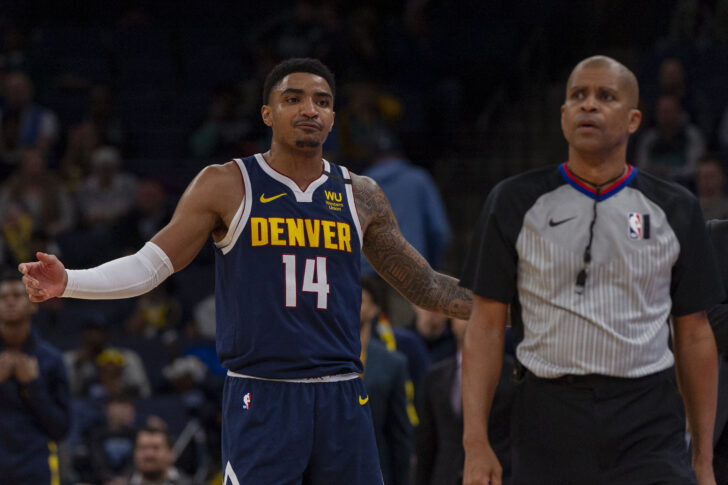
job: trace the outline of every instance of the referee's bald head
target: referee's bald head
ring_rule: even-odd
[[[637,79],[633,72],[617,60],[607,56],[597,55],[584,59],[575,66],[570,75],[567,82],[567,92],[572,83],[575,76],[578,72],[584,69],[595,68],[601,68],[610,70],[616,73],[619,77],[620,83],[620,87],[626,95],[632,108],[637,108],[639,100],[639,88]]]

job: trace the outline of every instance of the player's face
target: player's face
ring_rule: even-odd
[[[309,73],[292,73],[284,77],[281,81],[272,91],[267,105],[262,106],[262,116],[265,124],[272,127],[274,142],[300,149],[320,149],[333,127],[335,114],[333,108],[333,96],[329,85],[322,77]]]
[[[575,72],[567,88],[565,104],[561,107],[561,125],[565,138],[573,149],[586,153],[610,151],[621,146],[626,146],[629,136],[638,129],[642,114],[633,106],[635,102],[626,82],[618,70],[605,67],[584,67]]]
[[[6,323],[22,322],[35,311],[35,305],[31,303],[26,293],[24,284],[19,280],[10,280],[0,283],[0,322]]]

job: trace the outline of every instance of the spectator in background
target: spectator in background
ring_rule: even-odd
[[[16,169],[19,163],[21,147],[20,140],[20,113],[15,110],[4,110],[0,116],[0,180],[6,180],[9,175]]]
[[[131,210],[119,219],[113,229],[114,239],[121,249],[122,254],[131,254],[159,231],[171,217],[173,209],[170,205],[166,192],[158,181],[151,179],[141,179],[137,185],[135,203]]]
[[[696,124],[703,133],[709,133],[714,127],[716,122],[714,109],[709,99],[689,80],[683,62],[675,57],[668,57],[662,60],[659,67],[656,90],[646,87],[642,101],[647,107],[656,108],[659,98],[663,96],[673,96],[683,108],[691,121]],[[645,126],[651,126],[656,122],[651,119],[646,121]],[[655,116],[656,113],[650,113],[649,116]]]
[[[88,111],[83,121],[74,125],[69,129],[65,152],[61,161],[61,170],[64,178],[73,189],[85,178],[91,174],[93,167],[93,155],[96,149],[106,146],[111,146],[120,150],[124,148],[126,137],[125,129],[119,118],[114,115],[112,98],[108,86],[98,85],[90,89]]]
[[[33,216],[24,208],[22,204],[16,201],[9,201],[8,203],[0,204],[2,211],[0,217],[2,228],[2,234],[0,240],[0,248],[2,251],[2,258],[1,263],[10,266],[16,265],[20,262],[24,261],[27,256],[34,254],[30,250],[29,246],[34,229]]]
[[[676,97],[671,95],[663,95],[658,100],[656,110],[656,126],[644,132],[637,142],[636,151],[636,164],[642,169],[655,175],[684,183],[688,182],[695,174],[698,159],[703,155],[706,149],[706,142],[703,134],[696,126],[690,123],[685,111]]]
[[[682,62],[676,58],[666,58],[661,62],[658,77],[658,81],[661,95],[674,96],[684,106],[688,94],[685,70]]]
[[[58,245],[43,230],[35,228],[32,215],[25,209],[21,203],[12,201],[3,207],[4,212],[0,217],[0,266],[5,265],[13,267],[38,251],[45,252],[60,251]]]
[[[424,343],[430,355],[430,359],[433,364],[456,354],[457,346],[455,337],[451,329],[450,321],[447,316],[426,310],[419,307],[413,306],[415,314],[414,325],[417,333]]]
[[[246,142],[257,126],[249,118],[239,116],[238,108],[240,101],[238,94],[234,89],[226,86],[219,86],[214,90],[208,116],[203,125],[194,132],[189,141],[191,153],[197,158],[225,158],[247,156],[254,153],[257,147]]]
[[[136,410],[133,402],[128,396],[120,395],[108,399],[104,407],[104,422],[97,427],[91,428],[85,438],[83,447],[88,454],[89,461],[87,470],[88,476],[80,475],[80,479],[87,482],[106,484],[115,480],[125,479],[130,476],[133,470],[133,454],[136,431],[135,421],[136,417]]]
[[[170,364],[165,367],[163,373],[171,390],[186,413],[186,424],[184,429],[180,432],[174,447],[177,457],[178,468],[188,475],[194,478],[195,483],[200,483],[206,476],[209,468],[208,449],[206,437],[210,434],[210,424],[215,422],[219,403],[217,397],[222,393],[222,378],[215,379],[209,372],[206,365],[194,355],[187,355],[176,359]],[[212,431],[212,435],[218,434]]]
[[[175,460],[168,434],[164,428],[148,425],[142,428],[137,432],[134,451],[134,472],[128,485],[191,485],[191,481],[173,466]]]
[[[372,322],[372,335],[382,341],[389,351],[397,350],[406,356],[408,365],[408,372],[412,385],[406,385],[406,395],[408,402],[408,414],[412,425],[417,427],[418,419],[414,405],[419,399],[422,380],[430,365],[430,356],[428,350],[420,337],[415,331],[400,325],[392,325],[382,306],[384,293],[386,284],[375,274],[361,277],[362,291],[371,301],[371,307],[376,308],[377,313]]]
[[[38,148],[44,155],[48,155],[56,142],[59,130],[58,121],[56,115],[48,109],[38,105],[34,101],[34,87],[32,81],[24,72],[12,72],[4,78],[3,94],[4,104],[0,112],[1,119],[6,111],[16,113],[18,126],[12,145],[18,148],[5,159],[4,163],[16,166],[20,159],[20,154],[17,149],[30,148]]]
[[[339,156],[344,159],[352,166],[352,170],[361,171],[376,157],[381,154],[380,146],[385,145],[388,150],[395,142],[393,133],[404,108],[399,101],[392,96],[384,92],[378,83],[371,79],[366,79],[372,75],[365,72],[354,72],[350,74],[353,80],[345,84],[343,88],[348,103],[343,106],[337,117]]]
[[[139,297],[136,302],[136,308],[125,324],[127,334],[149,338],[153,338],[162,334],[167,331],[176,331],[177,327],[181,320],[182,314],[182,308],[178,300],[168,293],[168,285],[164,283],[149,292]]]
[[[43,151],[37,148],[27,148],[22,151],[21,163],[18,171],[0,189],[0,215],[7,214],[12,204],[17,204],[32,217],[32,228],[42,230],[52,238],[65,231],[71,229],[74,223],[74,208],[72,200],[60,183],[56,175],[47,168],[47,161]]]
[[[720,148],[722,154],[728,155],[728,106],[726,106],[722,114],[717,133],[718,141]]]
[[[84,323],[79,347],[75,350],[64,353],[63,358],[68,374],[72,394],[77,397],[91,397],[91,389],[99,386],[102,381],[101,370],[102,366],[108,366],[103,377],[105,382],[115,382],[114,377],[116,371],[112,366],[120,363],[120,377],[123,388],[133,390],[128,394],[146,398],[152,393],[144,366],[138,354],[131,349],[113,348],[109,346],[110,334],[106,323],[90,320]],[[113,350],[113,352],[103,354],[107,350]]]
[[[214,342],[216,331],[216,307],[214,294],[210,294],[194,305],[193,310],[193,319],[188,325],[187,333],[190,335],[200,337]]]
[[[725,174],[722,163],[717,156],[709,153],[700,158],[698,162],[696,177],[696,192],[706,221],[712,219],[728,219],[728,199],[725,195]]]
[[[4,24],[0,25],[3,29],[2,40],[0,43],[0,73],[5,72],[21,71],[26,72],[32,67],[29,56],[27,54],[26,49],[25,34],[23,30],[16,26]]]
[[[362,361],[364,368],[363,380],[368,394],[367,398],[360,397],[359,402],[363,405],[369,401],[383,478],[386,485],[405,485],[409,483],[410,473],[410,458],[412,451],[412,430],[407,410],[408,406],[405,387],[408,380],[406,356],[396,351],[389,351],[385,344],[375,338],[371,338],[372,332],[372,325],[379,313],[379,308],[369,292],[363,288],[360,318],[361,323]]]
[[[417,454],[416,485],[461,485],[464,454],[462,442],[463,432],[461,379],[462,346],[467,320],[451,319],[451,327],[457,342],[457,354],[447,358],[432,366],[425,376],[422,394],[422,398],[418,403],[418,413],[420,417],[420,424],[416,431],[416,448]],[[513,356],[505,353],[501,375],[494,400],[494,411],[489,421],[489,435],[494,442],[495,451],[504,469],[503,477],[508,477],[510,465],[510,410],[513,393],[512,375],[513,367]]]
[[[32,329],[31,318],[38,307],[29,301],[19,275],[15,270],[6,269],[0,275],[0,397],[0,467],[3,483],[25,484],[58,483],[58,466],[57,445],[67,434],[70,424],[69,392],[67,379],[60,353],[48,343],[41,339]]]
[[[126,364],[125,358],[121,351],[114,348],[107,348],[97,356],[96,361],[98,375],[98,379],[90,384],[87,393],[92,399],[102,400],[105,399],[112,399],[124,395],[129,395],[135,397],[139,397],[141,391],[140,386],[124,378],[124,368]]]
[[[105,146],[94,150],[92,157],[92,172],[83,182],[77,194],[79,207],[83,223],[89,227],[107,227],[112,225],[129,211],[133,205],[136,192],[136,181],[135,177],[121,170],[121,154],[115,147]]]
[[[315,57],[327,62],[330,49],[339,42],[337,35],[340,28],[336,8],[329,2],[321,2],[317,0],[296,0],[292,8],[281,9],[279,15],[266,22],[261,23],[259,28],[251,34],[251,51],[255,52],[259,49],[270,49],[278,60],[293,57]]]
[[[436,270],[441,270],[450,237],[450,228],[445,207],[436,184],[426,170],[411,163],[403,154],[396,138],[388,132],[379,132],[372,142],[371,148],[374,154],[371,166],[362,174],[375,180],[388,198],[402,233],[406,240],[423,255],[430,265]],[[384,305],[393,322],[406,322],[411,320],[413,315],[410,305],[393,288],[387,288]],[[362,258],[362,275],[373,274],[373,270],[366,260]]]

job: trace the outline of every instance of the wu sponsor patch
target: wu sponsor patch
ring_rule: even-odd
[[[329,209],[335,211],[340,212],[344,206],[342,199],[342,193],[329,191],[324,191],[325,195],[325,203]]]
[[[649,239],[650,237],[650,218],[649,214],[629,213],[628,218],[629,238],[634,240]]]

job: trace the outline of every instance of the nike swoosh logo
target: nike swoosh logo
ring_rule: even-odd
[[[571,220],[575,218],[577,216],[573,216],[559,221],[555,221],[552,219],[549,220],[549,226],[551,227],[555,227]]]
[[[359,404],[363,406],[364,405],[369,401],[369,397],[367,394],[366,398],[362,398],[362,396],[359,396]]]
[[[266,198],[264,194],[261,194],[260,199],[259,199],[261,203],[267,203],[272,201],[283,196],[287,195],[286,193],[282,193],[280,194]]]

